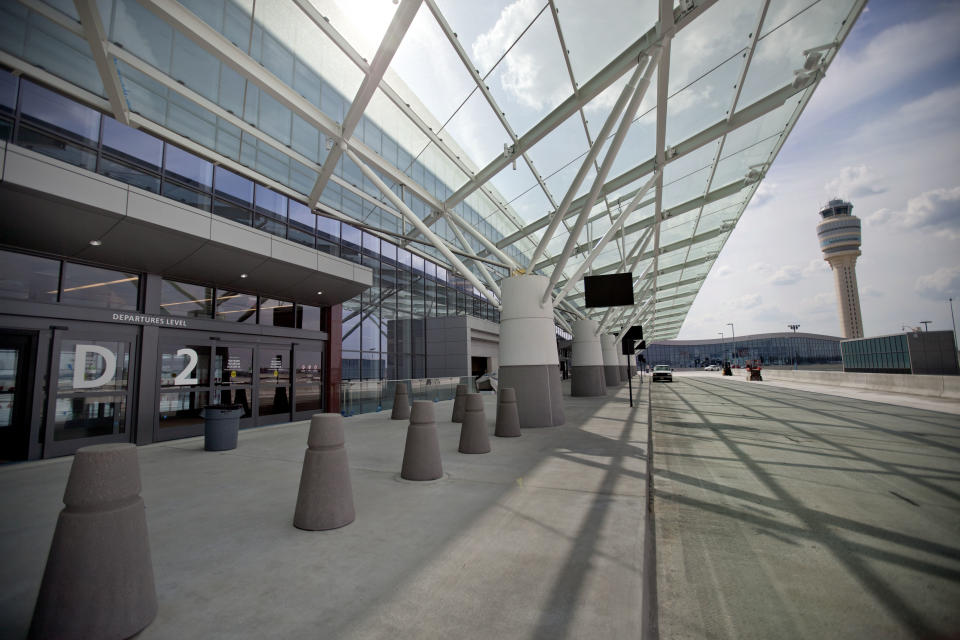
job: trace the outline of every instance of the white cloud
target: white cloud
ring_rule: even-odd
[[[917,278],[914,289],[920,296],[931,299],[943,299],[960,295],[960,266],[940,268],[933,273],[924,275]]]
[[[722,265],[716,270],[716,275],[720,277],[725,277],[732,274],[734,270],[728,265]]]
[[[886,208],[875,211],[866,218],[869,225],[876,226],[889,226],[908,231],[925,231],[932,230],[937,235],[952,239],[960,238],[960,186],[949,188],[940,188],[927,191],[908,200],[905,211],[896,211]]]
[[[762,297],[758,294],[747,294],[737,298],[732,301],[732,306],[739,309],[750,309],[758,307],[762,304]]]
[[[880,178],[866,165],[843,167],[837,176],[824,185],[824,189],[832,196],[837,196],[849,200],[861,197],[883,193],[886,189],[881,183]]]
[[[874,287],[869,286],[865,287],[860,287],[860,295],[863,297],[879,298],[885,295],[883,291]]]
[[[768,280],[769,283],[778,286],[791,285],[800,281],[802,273],[801,269],[794,265],[784,265],[777,270]]]
[[[832,64],[819,92],[820,99],[813,99],[804,117],[809,121],[817,121],[893,88],[901,86],[924,70],[950,59],[956,55],[956,35],[960,30],[960,12],[956,3],[945,3],[944,7],[926,19],[893,26],[881,32],[859,51],[845,52]]]
[[[798,307],[805,312],[811,314],[823,314],[832,313],[835,309],[837,302],[835,293],[822,292],[808,298],[803,299],[799,302]]]

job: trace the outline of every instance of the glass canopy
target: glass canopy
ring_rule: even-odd
[[[535,272],[554,277],[558,324],[588,313],[613,333],[627,323],[644,325],[647,339],[674,338],[712,265],[864,6],[866,0],[499,0],[487,3],[438,0],[25,0],[0,7],[0,62],[107,110],[119,121],[197,143],[212,161],[262,180],[319,212],[361,222],[448,266],[497,303],[500,279],[511,273]],[[627,271],[633,272],[637,304],[630,309],[583,310],[582,276]]]

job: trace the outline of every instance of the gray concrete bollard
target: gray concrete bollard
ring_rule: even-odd
[[[63,499],[65,507],[59,514],[29,633],[29,638],[82,638],[119,639],[131,637],[149,625],[157,615],[157,601],[149,544],[136,447],[128,442],[81,447],[74,457]]]
[[[354,521],[355,513],[341,415],[333,413],[312,415],[307,448],[305,455],[294,519],[294,527],[306,530],[327,530],[342,527]]]
[[[407,433],[401,473],[403,479],[415,481],[425,481],[438,479],[442,477],[443,471],[435,419],[433,402],[427,401],[414,401],[410,417],[410,422]]]
[[[460,437],[459,452],[469,454],[480,454],[487,453],[491,451],[489,436],[485,418],[481,394],[466,394],[465,411]]]
[[[495,436],[500,437],[517,437],[521,435],[516,395],[514,388],[499,388],[496,419]]]
[[[406,384],[400,381],[396,386],[391,417],[392,420],[404,420],[409,419],[411,410]]]
[[[465,407],[465,400],[467,393],[467,384],[457,384],[451,421],[453,422],[462,423],[464,419]]]

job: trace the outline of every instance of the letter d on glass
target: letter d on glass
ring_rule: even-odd
[[[113,379],[116,369],[116,355],[108,349],[99,345],[77,344],[75,348],[73,379],[73,388],[76,389],[100,387]],[[87,358],[88,354],[96,354],[102,357],[104,361],[104,369],[101,375],[93,379],[85,379]]]

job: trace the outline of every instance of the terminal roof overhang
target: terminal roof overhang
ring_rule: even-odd
[[[134,72],[313,171],[317,177],[308,193],[278,183],[274,187],[332,214],[318,201],[330,183],[349,190],[403,221],[406,236],[461,274],[496,303],[499,279],[507,272],[539,272],[551,278],[558,324],[586,314],[596,318],[606,331],[643,323],[648,341],[674,338],[719,253],[864,6],[865,0],[649,0],[628,4],[589,3],[589,21],[577,16],[578,4],[559,0],[464,4],[450,0],[401,0],[380,22],[367,24],[359,3],[312,0],[258,0],[252,22],[310,60],[311,52],[322,48],[324,64],[316,72],[338,85],[348,99],[337,119],[285,82],[246,46],[231,41],[201,1],[139,0],[146,20],[159,20],[219,63],[329,141],[324,161],[310,160],[272,133],[269,123],[248,121],[141,55],[108,28],[95,0],[76,0],[73,15],[41,3],[23,0],[23,5],[71,37],[85,40],[103,86],[95,93],[2,51],[0,62],[95,104],[125,122],[158,133],[241,172],[249,170],[166,129],[125,93],[124,84]],[[597,311],[583,309],[582,275],[628,271],[634,274],[636,306]],[[364,115],[442,180],[448,189],[442,198],[409,167],[371,147],[358,128]],[[525,65],[563,78],[547,95],[517,91],[517,71]],[[335,172],[339,162],[354,162],[373,189],[362,189]],[[478,54],[473,32],[505,34],[498,48]],[[447,75],[427,84],[410,70],[418,66],[442,68]],[[480,128],[480,142],[455,139],[467,120]],[[465,214],[464,202],[488,225],[483,230]],[[426,205],[417,214],[408,207],[413,198]],[[226,0],[224,13],[243,4]],[[570,189],[580,171],[585,174],[579,187]],[[611,111],[627,115],[608,120]]]

